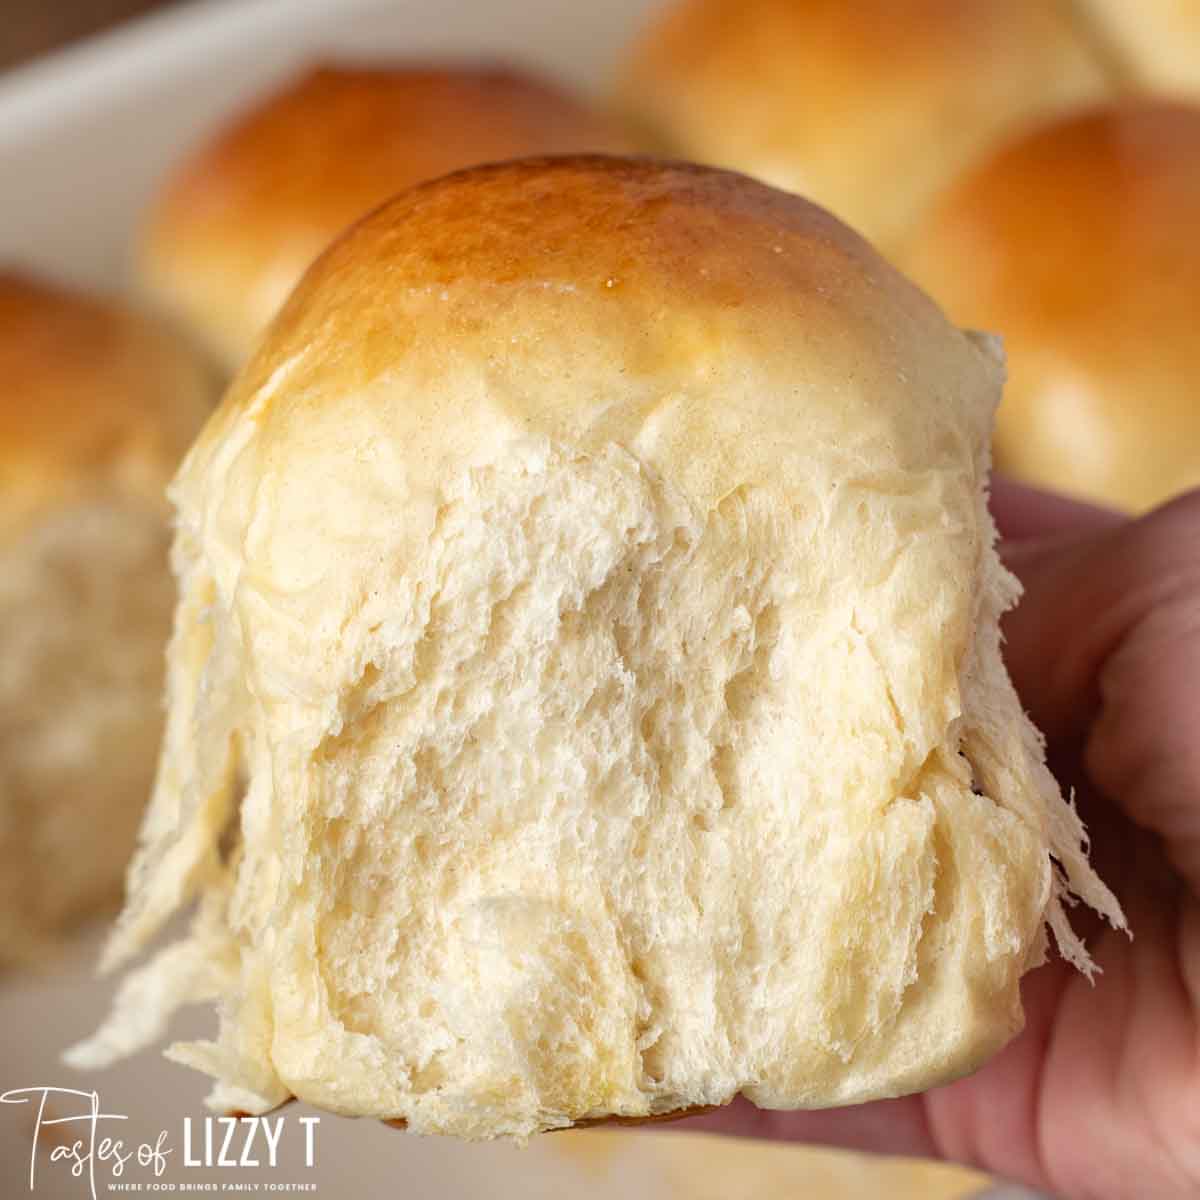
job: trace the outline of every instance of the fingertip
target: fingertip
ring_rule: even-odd
[[[1024,585],[1022,601],[1004,618],[1005,659],[1023,702],[1043,731],[1051,738],[1078,735],[1095,714],[1099,704],[1099,672],[1127,635],[1167,601],[1200,592],[1200,488],[1134,520],[1099,508],[1077,513],[1057,506],[1060,499],[1016,485],[1025,496],[1006,488],[1005,503],[1031,501],[1041,527],[1038,533],[1026,525],[1026,536],[1001,544],[1002,557]],[[1067,522],[1078,517],[1077,525],[1056,524],[1055,509]]]
[[[1121,524],[1130,518],[1119,511],[1025,484],[996,473],[991,478],[989,490],[989,506],[1002,538],[1023,540],[1072,533],[1094,532]]]

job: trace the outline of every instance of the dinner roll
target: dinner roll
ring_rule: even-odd
[[[162,661],[176,595],[167,565],[169,511],[163,490],[213,400],[211,377],[191,353],[163,329],[112,304],[76,295],[13,273],[0,273],[0,698],[0,966],[39,952],[66,926],[119,899],[123,873],[150,790],[161,728]]]
[[[913,273],[959,322],[1001,332],[1009,355],[1010,379],[998,420],[996,447],[999,465],[1020,477],[1087,498],[1141,510],[1200,482],[1200,109],[1159,101],[1102,108],[1052,124],[1003,149],[949,190],[904,256]]]
[[[240,364],[309,263],[344,227],[395,193],[411,185],[469,165],[525,155],[625,149],[622,138],[575,99],[548,81],[507,68],[440,65],[371,66],[342,64],[316,68],[240,116],[181,165],[148,216],[138,263],[139,278],[148,295],[187,323],[232,369]]]
[[[1080,0],[1083,10],[1095,22],[1098,35],[1106,40],[1115,59],[1135,82],[1152,89],[1200,99],[1200,0]]]
[[[636,45],[620,88],[620,102],[653,141],[681,156],[745,171],[769,183],[810,196],[888,250],[943,185],[997,140],[1022,126],[1105,95],[1109,84],[1091,45],[1057,0],[858,0],[678,0],[653,22]]]
[[[102,1063],[162,1028],[163,999],[221,998],[219,1039],[173,1047],[171,1056],[218,1077],[212,1103],[258,1113],[294,1095],[338,1112],[401,1120],[419,1132],[511,1138],[607,1117],[644,1119],[746,1096],[767,1108],[833,1105],[908,1092],[969,1072],[1020,1028],[1019,977],[1042,958],[1046,921],[1069,959],[1092,968],[1063,913],[1068,889],[1121,922],[1120,908],[1086,863],[1078,817],[1060,796],[1000,659],[997,619],[1018,590],[995,556],[985,494],[989,428],[1004,368],[990,339],[961,333],[847,228],[801,199],[710,168],[584,157],[477,168],[410,191],[358,225],[313,266],[189,457],[175,484],[181,600],[169,662],[170,713],[162,770],[107,964],[124,963],[190,897],[202,902],[192,935],[127,982],[112,1023],[71,1061]]]

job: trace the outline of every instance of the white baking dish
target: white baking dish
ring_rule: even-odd
[[[79,282],[110,286],[121,281],[126,246],[135,219],[166,167],[219,119],[303,63],[325,53],[359,57],[432,54],[513,60],[538,67],[588,91],[601,89],[621,48],[653,0],[278,0],[212,0],[171,10],[0,78],[0,261],[15,259]]]

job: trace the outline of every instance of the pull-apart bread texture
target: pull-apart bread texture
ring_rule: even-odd
[[[72,924],[115,907],[153,779],[162,724],[163,651],[170,633],[175,593],[168,565],[171,514],[163,492],[215,402],[215,379],[194,353],[167,330],[109,300],[86,296],[11,270],[0,270],[0,701],[0,966],[41,957]]]
[[[985,496],[989,431],[1004,372],[995,342],[959,330],[852,232],[806,202],[728,172],[643,161],[581,157],[478,168],[411,190],[357,226],[314,265],[199,441],[174,485],[182,598],[169,660],[170,717],[160,777],[108,964],[127,961],[181,904],[200,898],[192,934],[126,981],[112,1020],[73,1060],[98,1064],[155,1036],[171,1002],[217,996],[222,1020],[217,1041],[173,1046],[170,1056],[218,1077],[213,1103],[258,1112],[295,1095],[338,1112],[401,1119],[420,1132],[517,1137],[606,1116],[642,1118],[747,1096],[762,1107],[826,1106],[909,1092],[969,1072],[1021,1028],[1019,977],[1043,958],[1047,923],[1069,960],[1092,968],[1062,909],[1072,892],[1121,923],[1119,906],[1086,863],[1082,825],[1058,791],[1001,662],[997,619],[1019,590],[997,559]]]

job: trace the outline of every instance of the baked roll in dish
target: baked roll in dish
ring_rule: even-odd
[[[385,66],[334,64],[317,67],[239,116],[181,164],[148,215],[137,263],[140,284],[147,295],[184,322],[233,370],[246,358],[262,330],[316,255],[349,224],[407,186],[474,164],[537,154],[620,151],[627,148],[622,135],[559,86],[524,72],[498,67],[414,63]]]
[[[774,1109],[842,1104],[917,1090],[971,1071],[1021,1028],[1020,977],[1044,957],[1048,924],[1064,956],[1092,969],[1062,907],[1071,892],[1121,923],[1119,906],[1087,864],[1079,820],[1060,794],[1001,662],[997,619],[1018,591],[996,556],[985,494],[990,426],[1004,372],[995,342],[960,331],[857,236],[808,202],[720,170],[610,158],[531,160],[470,170],[412,190],[355,227],[313,266],[194,448],[175,483],[181,600],[169,662],[170,713],[161,773],[107,965],[128,961],[184,902],[200,900],[192,934],[125,982],[113,1020],[71,1061],[98,1065],[158,1034],[170,999],[220,998],[218,1040],[172,1047],[171,1056],[218,1077],[213,1103],[256,1113],[295,1095],[337,1112],[400,1120],[419,1132],[511,1138],[609,1117],[641,1120],[745,1096]]]
[[[213,376],[189,349],[157,324],[107,301],[85,297],[8,271],[0,274],[0,711],[0,966],[38,955],[74,923],[116,904],[140,819],[150,792],[162,726],[163,659],[176,595],[167,562],[170,536],[165,487],[215,401]]]
[[[1019,477],[1103,503],[1140,511],[1200,483],[1200,136],[1200,108],[1144,100],[1104,107],[1048,125],[1006,146],[947,191],[902,256],[909,270],[959,321],[1002,332],[1011,376],[998,417],[995,448],[1000,467]]]
[[[676,0],[654,18],[635,44],[619,84],[618,102],[647,137],[668,153],[745,172],[776,186],[798,192],[827,207],[886,251],[892,249],[942,187],[997,142],[1029,125],[1108,95],[1111,86],[1105,60],[1066,4],[1052,0]]]

